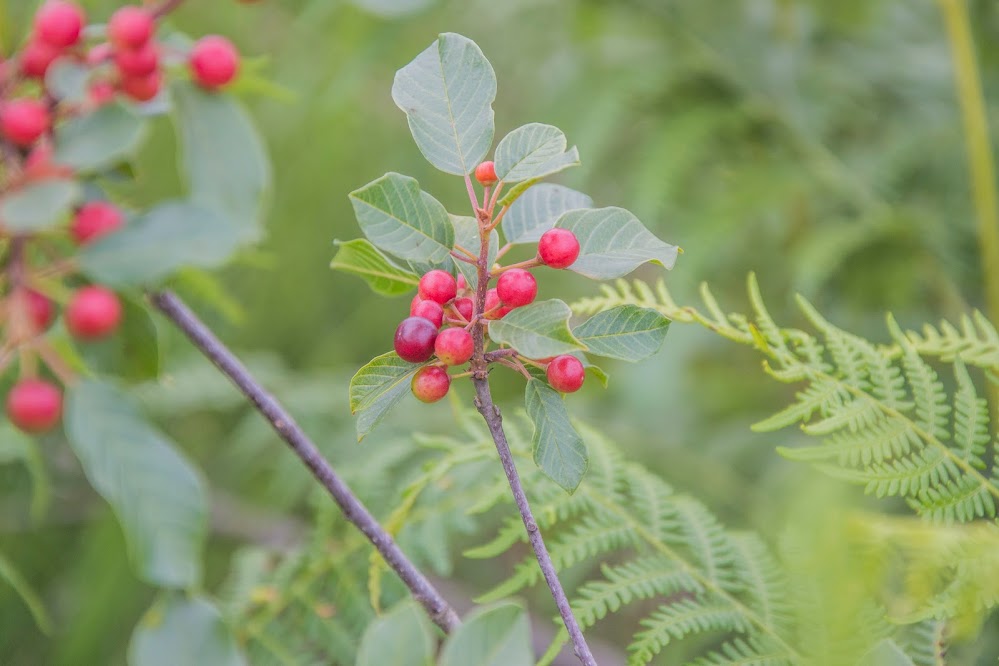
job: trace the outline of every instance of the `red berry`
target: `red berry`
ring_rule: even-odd
[[[474,301],[470,298],[464,297],[462,298],[457,298],[452,305],[453,309],[466,321],[471,321],[474,310]]]
[[[36,379],[26,379],[17,383],[8,394],[6,405],[6,412],[11,422],[22,431],[30,433],[40,433],[52,429],[59,421],[62,409],[62,395],[57,387],[47,382]]]
[[[422,317],[413,316],[402,321],[397,328],[394,339],[394,347],[397,354],[406,361],[417,363],[428,361],[434,352],[434,345],[437,335],[437,328],[429,320]]]
[[[67,328],[74,337],[85,340],[91,340],[106,337],[115,331],[121,322],[122,314],[122,306],[114,292],[99,286],[88,286],[80,289],[73,295],[66,309],[65,318]]]
[[[0,129],[5,137],[14,144],[21,146],[29,146],[39,138],[50,128],[50,116],[47,106],[42,102],[31,99],[19,99],[10,102],[0,110]]]
[[[463,274],[459,273],[457,277],[457,292],[460,293],[464,292],[468,289],[468,285],[465,277]]]
[[[49,67],[60,54],[59,50],[48,44],[37,40],[32,40],[23,49],[20,56],[20,67],[23,74],[31,78],[43,79]]]
[[[501,274],[498,280],[496,289],[502,303],[514,307],[524,306],[533,302],[537,294],[537,282],[531,273],[523,269],[510,269]]]
[[[428,403],[435,402],[445,397],[452,382],[445,369],[438,366],[427,366],[417,371],[412,379],[411,386],[412,391],[417,398],[423,402]]]
[[[427,300],[423,300],[416,304],[412,309],[412,316],[425,318],[432,323],[436,329],[440,328],[443,322],[444,312],[442,307],[438,302]]]
[[[511,312],[516,307],[512,306],[504,305],[500,307],[492,318],[495,319],[501,319]]]
[[[38,11],[35,18],[35,35],[42,41],[57,48],[65,48],[73,45],[79,40],[85,21],[85,16],[81,8],[74,3],[63,0],[49,0]]]
[[[449,273],[439,269],[435,269],[430,271],[422,276],[419,282],[418,292],[421,299],[434,301],[442,305],[455,298],[457,291],[457,283],[454,277]]]
[[[99,65],[112,58],[113,54],[112,44],[105,42],[96,45],[89,50],[86,55],[86,64],[93,66]]]
[[[135,49],[121,49],[114,52],[114,61],[118,69],[124,77],[142,77],[147,76],[155,72],[159,66],[159,51],[155,43],[149,42]]]
[[[469,361],[474,353],[474,343],[471,334],[463,328],[447,328],[438,335],[435,344],[435,352],[438,358],[448,366],[461,365]]]
[[[73,168],[58,164],[53,161],[54,150],[51,143],[46,141],[39,141],[33,147],[25,160],[24,173],[27,180],[41,180],[51,178],[71,178],[73,174]]]
[[[501,318],[500,307],[502,304],[497,292],[496,288],[490,288],[486,293],[483,316],[487,319],[493,320]]]
[[[107,29],[108,36],[117,47],[125,49],[136,49],[146,44],[152,38],[155,27],[153,16],[145,9],[135,6],[125,6],[115,11],[110,18]]]
[[[138,77],[123,77],[120,84],[120,89],[127,95],[134,100],[140,102],[147,102],[156,97],[160,90],[162,83],[162,73],[158,70],[146,76]]]
[[[205,36],[197,42],[191,52],[189,59],[189,66],[196,83],[208,89],[215,89],[223,86],[233,80],[239,70],[239,53],[229,40],[219,36]]]
[[[33,290],[29,289],[25,291],[27,306],[35,332],[45,331],[51,323],[54,317],[54,307],[52,301],[45,296]]]
[[[492,161],[485,161],[478,165],[475,170],[475,178],[481,185],[486,186],[494,184],[497,180],[494,162]]]
[[[413,298],[410,305],[410,316],[413,316],[417,304],[423,301],[417,293]]]
[[[538,247],[538,255],[542,262],[551,268],[562,269],[568,267],[577,259],[580,251],[580,245],[574,233],[566,229],[554,228],[541,235]]]
[[[109,103],[114,99],[116,92],[114,85],[107,81],[97,81],[91,84],[88,93],[90,98],[95,105],[102,106]]]
[[[570,393],[579,390],[585,380],[585,372],[582,362],[576,357],[569,355],[556,356],[549,364],[546,373],[549,384],[556,390],[565,393]]]
[[[125,218],[121,211],[115,205],[102,201],[91,201],[80,207],[69,229],[77,245],[84,245],[118,229],[124,224]]]

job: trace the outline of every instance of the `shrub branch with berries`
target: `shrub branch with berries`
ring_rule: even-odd
[[[448,32],[396,74],[391,96],[406,116],[418,148],[434,167],[465,180],[472,216],[452,215],[413,178],[391,172],[349,195],[365,239],[341,242],[331,267],[361,276],[376,293],[397,297],[417,287],[407,316],[395,331],[393,351],[375,358],[355,374],[350,386],[350,405],[357,418],[358,439],[364,438],[409,391],[428,404],[444,398],[454,381],[469,379],[475,384],[475,403],[490,427],[535,551],[581,662],[594,663],[564,596],[520,484],[489,389],[488,374],[497,366],[521,374],[526,382],[525,409],[534,424],[534,459],[543,472],[570,493],[580,484],[588,464],[584,443],[574,428],[562,395],[581,389],[587,369],[605,379],[602,372],[589,362],[589,355],[637,362],[657,352],[664,340],[670,321],[655,309],[626,305],[595,313],[584,322],[572,322],[569,305],[555,297],[538,300],[539,286],[533,269],[563,269],[597,280],[622,277],[649,261],[671,269],[679,249],[653,236],[635,216],[620,207],[595,208],[587,195],[542,180],[580,163],[577,150],[556,127],[535,122],[518,128],[499,141],[490,160],[486,160],[493,143],[496,81],[493,69],[474,41]],[[531,254],[521,261],[504,264],[500,261],[525,246]]]

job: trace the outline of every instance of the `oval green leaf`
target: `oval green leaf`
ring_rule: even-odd
[[[571,313],[570,307],[561,300],[551,299],[514,309],[502,319],[489,322],[489,334],[491,339],[500,344],[507,344],[528,358],[544,358],[587,348],[570,331],[568,324]]]
[[[30,184],[25,187],[10,192],[0,200],[0,225],[11,232],[30,232],[39,231],[56,225],[64,221],[74,205],[82,196],[82,190],[77,182],[72,180],[47,180]]]
[[[598,280],[622,277],[647,262],[654,262],[668,269],[673,268],[679,249],[655,237],[630,211],[615,207],[569,211],[560,217],[555,226],[571,230],[577,236],[581,247],[579,257],[567,270]]]
[[[528,382],[525,393],[525,409],[535,428],[533,436],[534,459],[539,468],[550,478],[570,494],[576,489],[584,476],[588,465],[588,458],[585,444],[572,425],[562,395],[540,380],[531,378]]]
[[[63,57],[57,59],[47,69],[45,75],[45,90],[58,100],[65,102],[78,103],[86,101],[88,94],[88,81],[91,69],[71,57]]]
[[[392,89],[392,97],[397,106],[406,114],[413,137],[422,153],[431,164],[442,171],[456,175],[467,175],[485,158],[492,143],[494,132],[494,113],[491,106],[496,94],[496,79],[492,67],[477,45],[466,37],[453,33],[444,33],[429,47],[396,73]]]
[[[65,426],[67,438],[92,486],[112,507],[122,526],[131,559],[140,577],[147,582],[166,587],[190,587],[198,584],[201,576],[201,553],[206,531],[207,512],[205,490],[196,471],[176,450],[173,443],[147,423],[138,412],[127,395],[113,386],[99,381],[86,381],[73,386],[68,393]]]
[[[432,666],[436,643],[433,630],[421,608],[414,601],[406,601],[397,605],[388,613],[369,624],[363,635],[355,664],[361,666]]]
[[[110,167],[133,154],[141,144],[145,136],[146,121],[120,104],[108,104],[92,113],[80,116],[60,125],[56,131],[54,161],[71,167],[78,172],[94,172]]]
[[[593,208],[593,201],[589,196],[561,185],[543,183],[533,186],[512,204],[501,222],[502,229],[507,242],[514,244],[538,242],[543,233],[553,228],[561,215],[569,210]]]
[[[495,167],[497,176],[500,180],[510,183],[543,178],[579,164],[579,156],[575,145],[567,151],[567,141],[563,132],[554,126],[538,123],[530,123],[514,130],[501,140],[495,151]]]
[[[444,645],[438,662],[440,666],[531,666],[535,663],[530,628],[526,613],[519,604],[512,602],[503,602],[476,609],[467,615],[460,626],[449,636]]]
[[[351,380],[349,388],[350,411],[358,416],[356,427],[359,442],[370,432],[387,413],[394,406],[410,391],[410,382],[416,371],[425,365],[410,363],[402,359],[393,351],[374,358],[357,372]]]
[[[149,609],[134,631],[129,648],[129,665],[134,666],[176,666],[180,664],[202,664],[216,666],[245,666],[247,662],[217,608],[209,601],[203,597],[185,598],[172,593],[168,598],[160,600]]]
[[[573,332],[580,341],[586,345],[590,353],[600,356],[634,362],[642,360],[656,353],[661,348],[671,321],[657,310],[629,304],[620,306],[598,313],[575,328]]]
[[[374,292],[387,296],[398,296],[418,287],[419,278],[416,274],[395,265],[366,239],[356,239],[348,242],[334,241],[337,247],[337,251],[330,265],[332,269],[356,275],[363,279]]]

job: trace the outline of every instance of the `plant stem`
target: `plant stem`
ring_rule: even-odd
[[[321,454],[315,445],[276,399],[260,386],[245,367],[192,311],[172,292],[164,291],[150,294],[151,301],[217,368],[233,382],[309,469],[342,510],[344,517],[364,534],[409,589],[413,596],[423,607],[432,621],[447,634],[460,624],[457,613],[423,574],[408,558]]]
[[[489,212],[485,210],[486,216],[480,223],[480,250],[478,262],[478,277],[473,320],[477,320],[472,329],[474,353],[470,363],[472,380],[476,391],[475,405],[485,421],[496,446],[505,473],[540,568],[572,642],[575,654],[584,666],[597,666],[577,620],[574,615],[531,509],[513,459],[513,455],[502,426],[501,412],[492,399],[488,379],[488,361],[506,359],[492,351],[487,359],[485,348],[485,322],[481,320],[490,278],[488,260],[490,228]]]
[[[992,322],[999,322],[999,197],[996,190],[996,172],[981,80],[974,47],[967,7],[965,0],[939,0],[950,43],[953,61],[956,93],[961,110],[974,205],[978,222],[978,239],[980,247],[987,315]],[[991,394],[994,409],[999,417],[999,389],[992,387]]]

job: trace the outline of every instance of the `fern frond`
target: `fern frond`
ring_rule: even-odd
[[[785,639],[789,639],[794,625],[794,616],[792,607],[788,602],[788,582],[782,567],[770,551],[757,535],[750,533],[737,533],[732,536],[732,545],[736,551],[735,564],[737,579],[743,588],[740,596],[745,597],[747,605],[751,608],[769,625],[775,628]]]
[[[684,599],[661,607],[648,618],[640,622],[645,629],[636,634],[629,648],[629,664],[639,666],[647,663],[673,640],[679,640],[688,635],[712,631],[721,633],[746,632],[751,629],[743,616],[726,603],[700,599],[695,600]]]
[[[945,658],[947,646],[946,635],[946,622],[934,619],[919,622],[901,627],[893,637],[896,642],[912,660],[915,666],[946,666]]]
[[[748,639],[737,638],[722,645],[718,650],[692,662],[690,666],[786,666],[791,663],[783,652],[768,645],[760,639],[752,637]]]
[[[937,328],[926,324],[920,333],[911,331],[906,333],[906,338],[919,354],[927,356],[934,356],[948,362],[959,359],[968,364],[981,368],[995,370],[999,369],[999,333],[983,314],[976,310],[970,315],[962,315],[957,326],[942,320]]]

